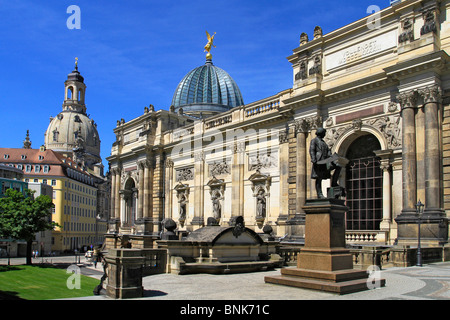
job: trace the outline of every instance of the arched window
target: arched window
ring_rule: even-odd
[[[123,190],[123,201],[125,201],[125,212],[122,212],[123,218],[123,226],[133,226],[135,222],[136,217],[137,205],[137,190],[135,187],[135,183],[133,179],[129,178],[125,184],[125,190]]]
[[[71,86],[67,88],[67,98],[68,100],[72,100],[73,98],[73,87]]]
[[[347,205],[349,209],[346,216],[347,230],[357,230],[361,231],[368,230],[379,230],[383,215],[383,174],[380,165],[380,159],[374,155],[374,151],[380,150],[381,146],[378,140],[375,136],[369,134],[357,138],[350,146],[345,157],[350,160],[346,169],[346,179]]]

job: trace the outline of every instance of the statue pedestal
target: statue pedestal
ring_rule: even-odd
[[[360,291],[368,289],[368,273],[364,270],[354,270],[352,255],[349,250],[345,248],[345,213],[348,209],[344,204],[344,200],[330,199],[312,199],[307,201],[303,208],[306,213],[305,246],[301,250],[298,257],[297,268],[285,268],[281,270],[281,276],[266,277],[264,282],[343,294]],[[385,279],[377,279],[380,287],[385,285]]]
[[[110,249],[108,253],[105,257],[105,260],[108,266],[107,274],[108,276],[108,283],[106,289],[106,295],[111,298],[116,299],[138,298],[143,296],[143,289],[142,282],[144,258],[142,256],[141,250],[127,249]]]

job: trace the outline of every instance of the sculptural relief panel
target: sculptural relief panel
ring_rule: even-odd
[[[366,131],[367,130],[373,131],[377,133],[378,138],[382,138],[385,142],[386,147],[389,149],[398,149],[402,147],[402,136],[401,117],[398,113],[393,115],[384,115],[384,116],[366,120],[358,119],[352,121],[352,123],[341,126],[328,128],[326,137],[324,139],[331,148],[335,147],[338,140],[345,134],[351,132],[357,132],[362,130]]]
[[[251,171],[257,171],[273,169],[278,167],[278,154],[276,153],[266,152],[268,153],[253,154],[249,154],[248,161],[248,170]]]
[[[194,178],[194,168],[192,167],[188,168],[178,169],[176,171],[176,182],[187,181],[193,180]]]

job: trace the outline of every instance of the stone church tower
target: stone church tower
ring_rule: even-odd
[[[49,126],[45,134],[45,148],[53,150],[73,159],[79,165],[88,169],[96,176],[103,176],[103,167],[100,155],[100,138],[97,129],[97,125],[86,113],[85,97],[86,87],[83,77],[78,70],[78,63],[76,62],[74,70],[69,74],[65,83],[65,93],[62,111],[55,118],[51,117]]]

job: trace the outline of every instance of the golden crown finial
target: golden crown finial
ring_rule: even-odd
[[[208,52],[206,56],[206,57],[208,60],[212,60],[212,54],[210,52],[213,46],[215,48],[217,47],[213,45],[213,43],[216,32],[211,36],[208,32],[209,31],[206,31],[207,39],[208,39],[208,43],[204,46],[205,52]]]

